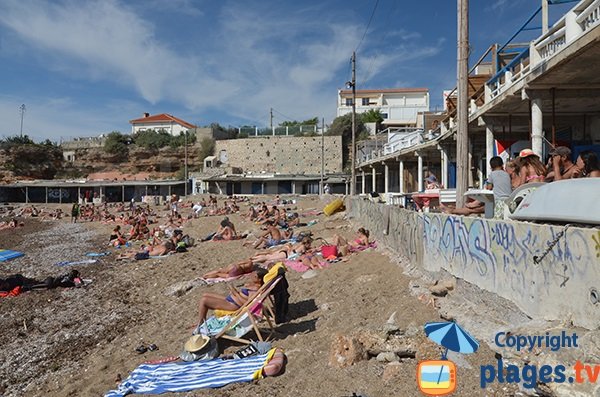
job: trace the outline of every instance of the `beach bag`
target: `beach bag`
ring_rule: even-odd
[[[176,248],[176,252],[180,253],[181,252],[187,252],[187,250],[185,242],[182,241],[178,243]]]
[[[182,242],[184,242],[186,246],[186,247],[190,247],[194,246],[195,242],[195,239],[189,236],[190,235],[186,235],[182,238]]]

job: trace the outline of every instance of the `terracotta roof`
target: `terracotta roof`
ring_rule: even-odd
[[[368,89],[356,90],[356,94],[371,94],[392,93],[409,93],[426,92],[430,91],[426,88],[394,88],[390,89]],[[340,94],[351,94],[353,90],[349,89],[340,90]]]
[[[129,120],[130,124],[141,124],[163,122],[175,122],[185,127],[190,128],[196,128],[196,126],[183,120],[169,114],[164,113],[162,114],[152,115],[150,116],[132,120]]]

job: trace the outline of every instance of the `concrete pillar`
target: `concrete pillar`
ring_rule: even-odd
[[[531,139],[531,143],[533,152],[541,158],[543,158],[542,154],[543,150],[543,122],[542,103],[542,99],[537,98],[531,100],[532,135]]]
[[[347,180],[345,183],[345,195],[348,195],[349,193],[349,184]]]
[[[364,195],[366,192],[366,178],[364,169],[361,169],[362,175],[361,193]]]
[[[404,193],[404,164],[403,160],[399,160],[399,193]]]
[[[389,167],[387,163],[384,163],[384,193],[386,193],[387,194],[389,190]]]
[[[296,194],[296,182],[294,181],[292,181],[292,194]]]
[[[486,168],[487,172],[486,173],[486,177],[489,177],[491,172],[492,171],[489,163],[490,159],[494,156],[494,136],[493,127],[491,126],[486,125]]]
[[[423,171],[423,156],[419,153],[417,153],[418,159],[418,171],[417,169],[418,177],[418,191],[424,191]]]
[[[62,188],[59,187],[59,203],[62,204]]]
[[[125,198],[124,185],[122,185],[122,200],[123,204],[125,202]],[[169,186],[169,198],[171,195],[171,186]]]
[[[372,167],[372,192],[376,192],[376,186],[377,188],[376,181],[376,169],[374,165]]]
[[[449,188],[448,184],[449,180],[448,176],[449,162],[448,150],[446,148],[442,147],[440,148],[441,156],[441,182],[444,188]]]
[[[48,187],[45,187],[45,203],[48,204]]]

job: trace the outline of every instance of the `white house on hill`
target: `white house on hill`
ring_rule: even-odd
[[[356,90],[356,113],[363,113],[371,109],[375,110],[379,108],[384,118],[382,124],[386,127],[416,127],[417,123],[417,113],[429,111],[429,92],[427,88],[395,88],[393,89],[372,89]],[[352,112],[352,90],[347,89],[338,91],[337,116],[339,117]]]
[[[183,120],[169,114],[163,113],[164,114],[151,115],[148,113],[144,113],[144,117],[138,119],[130,120],[130,124],[132,125],[132,134],[134,134],[141,131],[150,130],[158,131],[162,129],[174,136],[177,136],[190,129],[196,128],[196,126]]]

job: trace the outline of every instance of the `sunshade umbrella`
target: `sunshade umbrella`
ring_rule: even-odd
[[[445,358],[448,350],[466,354],[475,352],[478,348],[480,344],[473,337],[454,322],[431,322],[424,325],[426,335],[432,340],[438,344],[446,348],[443,358]]]
[[[443,353],[442,357],[445,361],[448,350],[466,354],[475,352],[478,348],[480,344],[473,337],[454,322],[431,322],[424,325],[426,335],[432,340],[438,344],[446,348],[445,352]],[[443,369],[442,365],[438,379],[438,384],[440,381]]]

